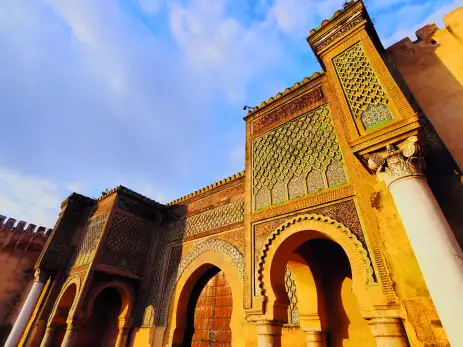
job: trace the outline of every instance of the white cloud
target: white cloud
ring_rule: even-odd
[[[34,224],[52,228],[56,222],[60,209],[60,202],[65,199],[56,185],[50,181],[32,176],[25,175],[7,168],[0,168],[0,214],[17,219],[21,219]]]

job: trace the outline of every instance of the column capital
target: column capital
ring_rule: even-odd
[[[36,268],[34,272],[34,276],[35,282],[46,283],[46,282],[50,276],[50,274],[48,271],[38,268]]]
[[[401,143],[393,145],[394,144],[387,145],[385,150],[373,153],[368,159],[368,165],[370,169],[375,171],[379,180],[385,183],[388,188],[395,182],[406,177],[424,177],[423,170],[424,166],[424,162],[417,136],[411,136]]]

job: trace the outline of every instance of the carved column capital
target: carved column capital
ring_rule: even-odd
[[[372,154],[368,160],[368,164],[369,168],[375,171],[379,180],[385,183],[387,187],[398,180],[407,177],[424,177],[423,170],[424,164],[417,136],[411,136],[404,141],[396,145],[387,145],[385,150]]]
[[[36,268],[34,272],[34,276],[35,282],[46,283],[46,282],[50,276],[50,274],[48,271],[38,268]]]

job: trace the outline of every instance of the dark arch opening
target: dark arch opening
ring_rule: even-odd
[[[81,330],[76,345],[80,346],[97,347],[106,347],[115,346],[118,334],[118,320],[122,306],[122,300],[118,291],[111,287],[107,287],[97,297],[94,302],[91,315],[87,320]]]
[[[52,325],[56,327],[52,346],[61,346],[67,327],[66,322],[68,318],[69,312],[74,302],[77,292],[77,286],[72,282],[66,289],[61,298],[57,308],[56,307],[55,315],[53,318]]]
[[[347,279],[352,279],[352,274],[349,260],[341,246],[333,241],[326,239],[314,239],[304,243],[295,252],[305,258],[315,278],[319,300],[318,299],[319,306],[318,310],[322,327],[326,333],[327,347],[342,346],[344,340],[349,339],[349,327],[350,321],[343,304],[342,291],[343,282]]]

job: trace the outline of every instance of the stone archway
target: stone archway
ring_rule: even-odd
[[[226,277],[231,290],[232,304],[232,312],[229,327],[231,331],[231,342],[233,346],[239,346],[244,344],[244,338],[242,328],[242,322],[244,318],[242,284],[242,275],[234,264],[223,254],[216,251],[208,250],[195,257],[194,260],[189,261],[187,266],[183,269],[179,277],[174,290],[169,307],[169,323],[167,329],[166,343],[170,346],[180,346],[183,342],[187,325],[187,312],[188,304],[196,284],[210,271],[215,268],[223,272]]]
[[[330,277],[328,287],[323,283],[326,279],[320,270],[314,278],[323,278],[321,285],[325,294],[328,288],[330,306],[327,320],[333,322],[333,316],[340,322],[339,318],[348,312],[347,321],[335,327],[336,333],[329,334],[330,341],[336,340],[335,344],[341,343],[345,338],[350,339],[349,319],[354,318],[357,330],[353,342],[357,345],[374,346],[372,345],[403,347],[408,345],[399,316],[392,310],[384,313],[376,310],[373,301],[380,305],[384,297],[374,298],[370,293],[377,293],[378,285],[373,280],[373,272],[367,252],[352,232],[342,224],[328,217],[313,214],[298,216],[284,223],[271,234],[264,245],[257,265],[259,273],[258,282],[261,294],[264,298],[265,320],[258,323],[259,345],[279,345],[281,334],[281,324],[287,321],[288,298],[285,288],[284,274],[287,265],[291,266],[289,255],[311,247],[313,251],[329,246],[336,256],[332,259],[321,260],[318,264],[342,265],[341,267],[329,270]],[[325,347],[326,331],[320,329],[322,319],[313,308],[307,311],[305,326],[300,322],[310,344],[314,346]],[[306,279],[302,282],[312,291],[311,306],[317,300],[318,292],[313,289],[313,281]],[[332,301],[334,291],[337,291],[338,299]],[[332,302],[344,305],[335,307],[333,312]],[[322,250],[318,255],[325,254]],[[330,329],[334,326],[330,322]]]
[[[257,266],[259,274],[257,284],[260,289],[261,294],[267,298],[267,305],[266,316],[271,319],[284,321],[285,311],[278,308],[285,307],[285,290],[283,285],[271,282],[272,274],[283,272],[288,260],[280,257],[291,253],[306,241],[317,238],[326,238],[340,245],[348,257],[352,272],[352,290],[357,298],[362,315],[366,318],[377,316],[376,311],[368,294],[367,285],[373,283],[373,270],[366,251],[353,233],[342,224],[328,217],[314,214],[296,216],[289,220],[276,229],[268,238],[262,249]]]
[[[41,346],[60,346],[64,338],[67,328],[67,324],[72,318],[77,304],[80,291],[81,283],[80,277],[74,276],[67,281],[64,286],[56,301],[47,323],[46,331],[41,343]]]
[[[112,281],[99,284],[90,294],[83,310],[84,315],[83,319],[84,323],[76,337],[76,345],[97,345],[103,340],[107,346],[125,346],[127,341],[128,331],[131,326],[134,306],[134,294],[132,288],[124,283],[119,281]]]

